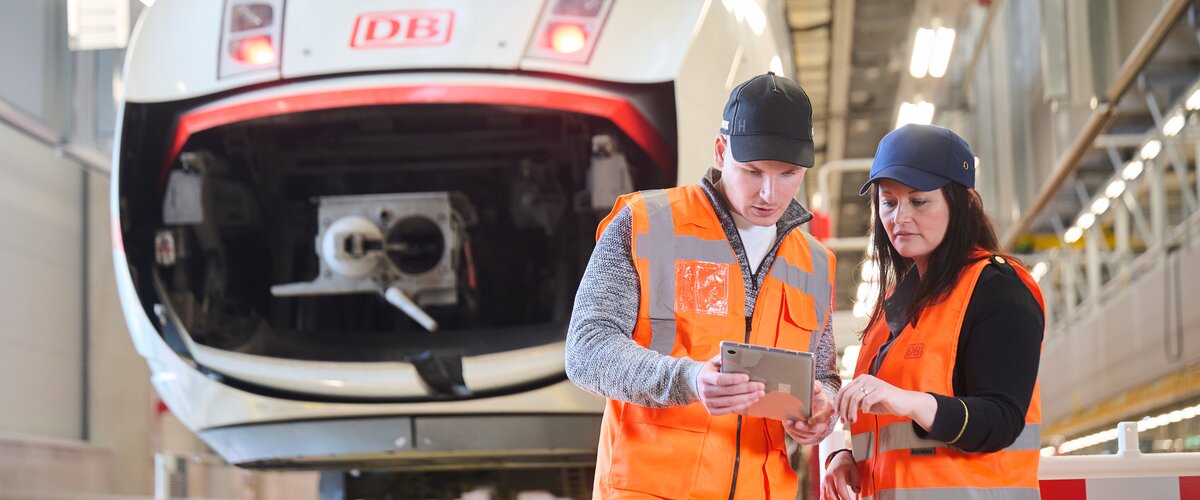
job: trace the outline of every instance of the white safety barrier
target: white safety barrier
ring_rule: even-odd
[[[1111,455],[1053,456],[1041,458],[1039,472],[1041,496],[1043,500],[1200,500],[1200,453],[1160,453],[1142,454],[1138,448],[1137,424],[1133,422],[1123,422],[1118,425],[1118,453]],[[824,479],[824,459],[830,452],[847,446],[845,433],[839,428],[819,444],[820,480]]]
[[[1110,455],[1054,456],[1041,458],[1039,476],[1043,500],[1115,500],[1122,499],[1200,500],[1200,453],[1158,453],[1142,454],[1138,448],[1137,423],[1124,421],[1118,425],[1118,453]]]

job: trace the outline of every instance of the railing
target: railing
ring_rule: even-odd
[[[1128,499],[1183,500],[1200,498],[1200,453],[1143,453],[1139,451],[1137,424],[1133,422],[1122,422],[1117,426],[1118,452],[1112,455],[1054,456],[1041,458],[1039,473],[1043,500],[1107,500]]]
[[[1187,500],[1200,498],[1200,453],[1143,453],[1139,450],[1137,424],[1133,422],[1122,422],[1117,426],[1118,452],[1112,455],[1042,456],[1038,474],[1042,500],[1126,500],[1130,499],[1163,500]],[[819,444],[820,478],[824,479],[823,458],[833,451],[847,446],[845,432],[838,429]]]

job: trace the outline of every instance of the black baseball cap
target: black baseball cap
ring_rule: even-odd
[[[769,72],[750,79],[734,88],[724,109],[720,132],[729,136],[730,152],[735,160],[743,163],[762,160],[777,160],[805,167],[812,167],[814,163],[814,152],[811,102],[803,89],[793,80]]]
[[[941,188],[950,182],[955,182],[967,188],[975,188],[975,158],[966,141],[949,129],[932,125],[906,124],[884,136],[880,142],[872,163],[869,180],[861,187],[860,195],[866,194],[871,185],[881,179],[891,179],[904,184],[917,191],[930,191]]]

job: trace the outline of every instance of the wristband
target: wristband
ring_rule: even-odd
[[[841,448],[843,449],[836,450],[828,455],[825,460],[824,465],[827,470],[831,462],[834,457],[838,454],[842,452],[852,452],[852,449],[845,448]],[[851,454],[852,461],[854,461],[852,453]]]

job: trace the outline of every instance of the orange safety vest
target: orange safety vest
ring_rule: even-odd
[[[597,239],[620,209],[628,205],[632,213],[632,252],[640,284],[639,314],[632,337],[639,345],[667,355],[705,361],[716,355],[722,339],[810,352],[815,347],[827,321],[833,286],[834,255],[801,230],[790,231],[780,243],[777,255],[761,286],[751,319],[744,316],[745,288],[738,259],[702,187],[695,185],[623,195],[597,231]],[[783,426],[779,421],[739,415],[711,416],[699,401],[682,407],[652,408],[610,399],[604,413],[599,446],[594,495],[597,499],[650,497],[669,498],[728,498],[735,487],[737,498],[795,498],[798,480],[786,456]]]
[[[1039,386],[1035,384],[1022,432],[1011,446],[993,453],[964,452],[944,442],[917,438],[909,418],[892,415],[861,414],[851,426],[853,452],[862,480],[860,499],[889,500],[900,498],[919,500],[983,499],[998,500],[1039,498],[1038,473],[1041,419]],[[988,254],[977,252],[981,260],[968,265],[961,273],[957,283],[944,300],[928,306],[923,310],[916,328],[910,322],[892,343],[875,376],[901,389],[954,396],[952,383],[959,335],[967,306],[983,269],[993,261]],[[867,372],[889,334],[886,322],[881,320],[868,327],[855,369],[855,377]],[[1013,264],[1019,276],[1045,311],[1040,288],[1026,270]]]

